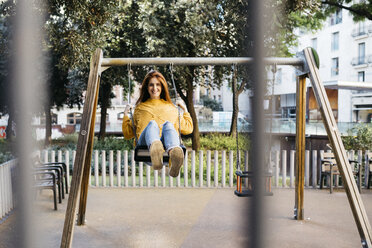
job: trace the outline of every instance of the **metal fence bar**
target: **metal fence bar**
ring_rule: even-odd
[[[188,187],[188,151],[186,151],[184,159],[184,186],[187,187]]]
[[[234,161],[233,163],[234,160],[233,155],[233,151],[230,151],[229,154],[229,186],[232,187],[233,187],[233,182],[234,168],[233,170],[234,166],[233,168]]]
[[[139,162],[139,187],[143,187],[143,162]]]
[[[214,187],[218,187],[219,183],[219,176],[218,169],[219,171],[218,162],[218,152],[216,149],[214,152]]]
[[[162,187],[166,187],[166,179],[165,174],[166,168],[164,165],[161,170],[161,175],[162,183]]]
[[[221,168],[222,166],[221,171],[222,169],[221,181],[222,187],[225,187],[226,185],[226,152],[227,151],[223,150],[221,156]]]
[[[149,165],[146,165],[146,185],[147,187],[151,187],[151,169]]]
[[[103,150],[101,153],[102,157],[101,159],[102,163],[101,162],[102,174],[102,186],[105,187],[106,187],[106,151]]]
[[[204,182],[203,181],[204,170],[203,161],[203,152],[201,149],[199,152],[199,187],[203,187]]]
[[[313,188],[317,188],[317,160],[318,162],[317,156],[317,152],[318,151],[314,150],[312,152],[312,184]]]
[[[99,187],[99,152],[100,151],[96,150],[94,152],[94,170],[95,182],[95,186]]]
[[[126,149],[124,152],[124,168],[123,166],[124,172],[124,187],[128,187],[129,186],[128,171],[128,152]]]
[[[132,175],[131,173],[132,177],[132,187],[136,187],[136,169],[134,157],[134,150],[131,150],[131,165]]]
[[[310,154],[309,150],[305,150],[305,187],[309,187],[309,175],[310,159]]]
[[[287,166],[287,152],[288,151],[284,150],[282,152],[282,162],[281,160],[282,168],[282,187],[287,187],[286,182],[287,174],[286,176]]]
[[[207,150],[207,173],[206,171],[207,175],[207,185],[208,189],[210,186],[211,177],[210,179],[211,174],[210,176],[211,172],[211,151],[209,150]]]
[[[193,151],[195,150],[191,151],[191,183],[192,187],[195,187],[196,184],[195,179],[195,151]]]
[[[294,167],[295,161],[295,150],[290,150],[290,184],[290,188],[293,188],[294,186],[294,169],[295,165]]]
[[[71,186],[70,185],[70,179],[69,181],[70,175],[70,154],[68,150],[66,150],[65,153],[65,162],[67,170],[67,174],[66,172],[68,180],[67,181],[67,187]]]
[[[274,168],[275,166],[275,187],[278,187],[279,185],[279,172],[280,168],[279,163],[279,151],[275,151],[275,160],[274,164],[275,162]]]
[[[113,187],[114,185],[114,177],[113,172],[114,174],[113,167],[113,152],[111,149],[109,152],[109,175],[110,183],[110,187]]]
[[[116,162],[117,168],[116,172],[117,176],[117,186],[120,187],[121,187],[121,152],[119,149],[116,154]]]
[[[12,171],[17,165],[18,161],[17,159],[13,159],[2,164],[0,164],[0,220],[7,216],[13,209],[15,205],[14,197],[13,192]]]

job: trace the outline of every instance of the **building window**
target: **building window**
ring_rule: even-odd
[[[332,33],[331,48],[332,51],[336,51],[339,50],[339,32],[334,32],[336,33]]]
[[[358,64],[364,64],[366,63],[365,58],[366,58],[365,55],[365,43],[363,42],[364,43],[359,43],[358,46]]]
[[[359,73],[358,71],[358,82],[365,82],[365,72],[364,71],[360,71]]]
[[[282,82],[282,70],[283,69],[279,68],[276,73],[276,79],[275,77],[276,83],[277,84],[281,84]]]
[[[317,38],[313,38],[312,40],[311,38],[311,47],[315,49],[316,51],[317,49]]]
[[[332,58],[331,76],[335,76],[339,75],[339,58]]]
[[[53,113],[51,113],[51,124],[54,125],[52,124],[57,124],[58,122],[58,118],[57,114]],[[46,118],[44,113],[40,118],[40,125],[45,125],[46,123]]]
[[[121,112],[117,114],[117,120],[123,120],[124,114],[124,112]]]
[[[80,124],[81,123],[82,115],[83,114],[79,113],[76,112],[74,113],[67,114],[67,123],[72,125],[76,124]]]
[[[330,25],[335,25],[341,23],[342,23],[342,9],[338,9],[330,18]]]
[[[100,123],[101,121],[101,113],[97,113],[96,116],[96,123]],[[109,123],[109,115],[110,114],[106,113],[106,123]]]

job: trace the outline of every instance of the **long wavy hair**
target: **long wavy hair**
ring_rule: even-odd
[[[158,79],[161,84],[162,88],[160,98],[170,103],[172,103],[169,93],[168,86],[166,81],[163,75],[159,72],[155,70],[152,70],[146,75],[142,83],[141,89],[140,92],[140,96],[137,101],[136,104],[137,105],[142,102],[143,102],[147,101],[150,97],[150,95],[148,91],[148,86],[150,81],[154,76]]]

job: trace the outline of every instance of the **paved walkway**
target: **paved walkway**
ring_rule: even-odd
[[[90,188],[89,192],[86,218],[87,222],[85,226],[76,226],[74,232],[73,247],[247,247],[249,243],[249,236],[251,232],[247,224],[249,215],[251,198],[239,198],[233,195],[233,189],[194,189],[170,188],[134,189]],[[282,248],[287,247],[317,247],[338,248],[361,247],[359,235],[347,200],[345,192],[339,191],[331,195],[325,190],[305,190],[305,221],[293,221],[294,189],[275,189],[273,197],[265,197],[265,203],[267,214],[265,229],[266,247]],[[66,198],[58,211],[54,211],[51,196],[45,191],[37,200],[41,211],[37,215],[38,223],[34,226],[40,228],[40,235],[38,247],[59,247],[67,202]],[[0,225],[0,248],[16,247],[14,240],[23,237],[17,237],[17,233],[14,229],[17,211]],[[362,195],[368,216],[372,217],[372,193],[365,191]]]

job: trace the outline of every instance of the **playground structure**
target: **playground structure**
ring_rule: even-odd
[[[304,175],[305,153],[305,132],[306,78],[309,77],[320,109],[325,127],[334,152],[338,167],[342,177],[350,206],[362,242],[362,246],[372,248],[372,238],[371,227],[348,161],[346,153],[324,87],[321,83],[316,62],[316,53],[310,48],[305,48],[298,58],[266,58],[262,61],[266,64],[287,65],[297,66],[299,71],[296,90],[296,135],[296,171],[295,218],[299,220],[304,220]],[[77,148],[77,152],[73,172],[61,243],[61,247],[71,247],[76,211],[77,199],[80,191],[80,198],[77,225],[83,225],[85,220],[86,204],[87,200],[89,173],[92,153],[95,121],[100,77],[102,72],[112,66],[137,65],[209,65],[218,65],[247,64],[255,62],[252,58],[103,58],[102,49],[97,49],[92,57],[91,62],[87,90]]]

